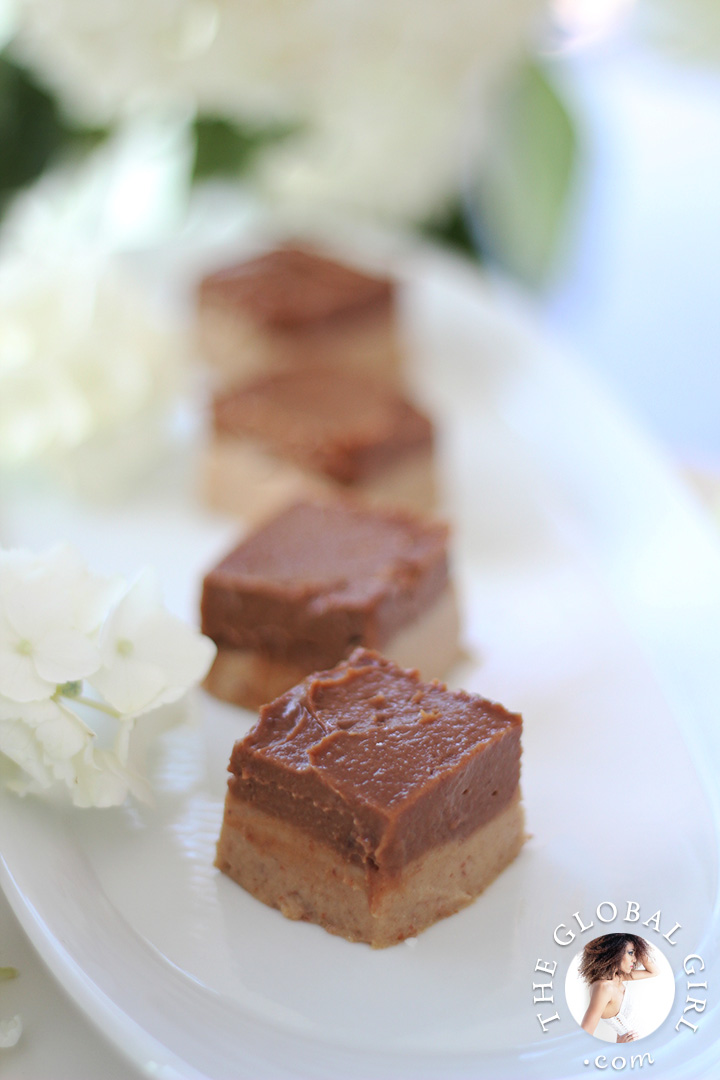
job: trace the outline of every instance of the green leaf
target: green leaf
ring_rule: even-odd
[[[278,124],[261,127],[239,124],[220,117],[206,115],[197,118],[194,128],[196,144],[195,159],[192,174],[193,182],[219,176],[236,177],[249,171],[264,148],[270,144],[279,141],[296,130],[295,126]]]
[[[444,212],[420,224],[420,232],[431,239],[453,249],[457,252],[475,259],[482,260],[482,253],[477,238],[473,233],[467,214],[460,199],[455,199]]]
[[[538,63],[528,61],[506,92],[492,130],[486,161],[471,200],[475,229],[492,257],[530,284],[541,285],[552,271],[563,237],[577,155],[575,126],[561,98],[545,71]]]
[[[84,152],[92,148],[108,134],[106,130],[79,127],[68,122],[62,115],[54,99],[24,68],[3,54],[0,58],[0,211],[15,192],[38,178],[51,163],[64,151]]]
[[[35,179],[44,169],[65,140],[65,131],[54,100],[24,70],[5,57],[0,57],[0,199]]]
[[[0,967],[0,981],[4,981],[12,979],[18,977],[19,973],[17,969],[13,967]]]

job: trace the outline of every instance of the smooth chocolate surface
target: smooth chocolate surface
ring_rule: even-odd
[[[217,398],[214,404],[214,428],[219,435],[254,439],[271,452],[330,476],[341,483],[350,484],[372,476],[414,451],[431,449],[433,434],[430,420],[395,391],[373,379],[352,373],[315,368],[278,372],[258,379]]]
[[[405,671],[371,651],[360,649],[333,670],[313,675],[260,711],[260,720],[246,738],[235,745],[230,762],[232,795],[284,820],[289,820],[342,853],[348,860],[390,873],[398,872],[419,854],[450,840],[465,837],[497,815],[515,795],[519,784],[521,717],[479,696],[449,690],[440,683],[423,683],[416,672]]]
[[[327,258],[309,249],[285,247],[224,269],[206,277],[200,284],[200,302],[207,301],[242,310],[260,325],[281,329],[289,329],[358,313],[362,310],[391,305],[394,285],[388,280],[371,276]]]
[[[259,650],[274,657],[304,661],[310,671],[333,665],[359,643],[380,649],[396,631],[430,606],[448,584],[447,527],[402,512],[369,510],[343,501],[330,503],[305,502],[294,504],[248,537],[205,577],[202,600],[202,630],[221,647]]]

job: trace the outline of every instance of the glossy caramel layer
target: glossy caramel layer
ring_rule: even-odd
[[[404,670],[368,650],[358,649],[347,661],[311,677],[261,710],[259,722],[246,738],[235,745],[231,759],[230,795],[282,820],[287,820],[341,853],[348,861],[395,874],[425,851],[466,836],[496,816],[516,796],[519,782],[522,720],[499,705],[461,691],[449,691],[442,683],[422,683],[417,672]]]

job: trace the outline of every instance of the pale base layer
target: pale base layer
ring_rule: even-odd
[[[312,672],[306,665],[275,658],[258,651],[220,647],[212,667],[204,683],[206,689],[216,697],[250,709],[256,709],[279,696]],[[418,668],[424,680],[442,678],[460,657],[458,641],[459,621],[454,591],[448,586],[432,606],[378,647],[386,657],[402,667]]]
[[[229,387],[273,371],[319,365],[376,377],[399,387],[402,382],[402,350],[397,338],[392,315],[386,310],[296,332],[275,330],[261,326],[240,312],[230,311],[219,305],[204,303],[199,307],[197,332],[199,352],[216,373],[219,385]]]
[[[277,513],[295,501],[343,495],[358,499],[368,506],[400,508],[427,514],[432,512],[436,503],[436,488],[432,453],[430,449],[411,452],[376,475],[351,485],[342,484],[325,475],[286,461],[266,451],[255,441],[217,435],[205,450],[202,465],[202,483],[205,500],[213,508],[241,518],[248,523],[256,524]]]
[[[524,818],[519,789],[511,802],[497,816],[464,839],[451,841],[419,856],[399,874],[391,876],[347,862],[332,848],[288,822],[281,821],[237,799],[228,793],[223,824],[215,864],[256,898],[280,910],[288,918],[313,922],[351,941],[362,941],[380,949],[414,936],[433,923],[460,910],[478,896],[518,855],[525,839]]]

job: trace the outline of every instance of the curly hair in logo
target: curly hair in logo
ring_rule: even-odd
[[[627,945],[634,945],[636,963],[644,966],[648,958],[649,944],[641,937],[632,934],[614,933],[595,938],[585,946],[579,968],[579,974],[589,984],[604,980],[612,979],[620,967]]]

